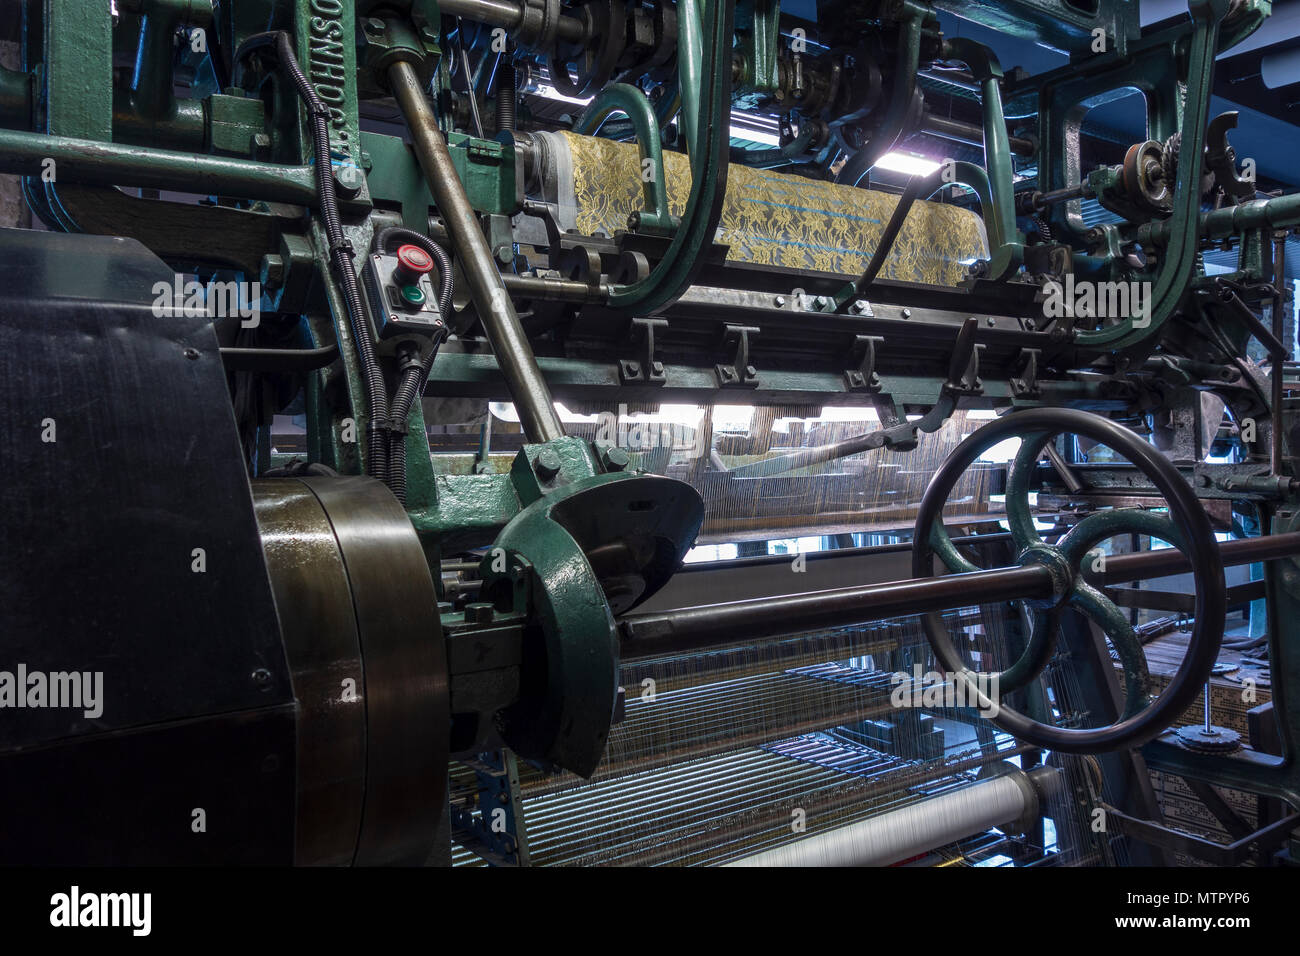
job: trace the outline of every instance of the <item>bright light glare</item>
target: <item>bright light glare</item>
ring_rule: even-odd
[[[546,85],[539,85],[533,92],[537,95],[545,99],[577,105],[586,106],[592,101],[593,97],[583,98],[576,98],[565,95],[561,93],[553,87]]]
[[[776,133],[748,127],[740,127],[732,124],[729,131],[731,137],[735,139],[752,142],[774,147],[780,145],[780,136]]]
[[[877,162],[876,167],[910,175],[925,175],[931,173],[940,168],[941,163],[930,160],[926,158],[899,151],[889,152]]]
[[[731,138],[772,146],[780,146],[780,139],[777,133],[759,129],[742,127],[732,125],[729,130]],[[579,98],[571,97],[561,93],[552,86],[540,83],[532,92],[536,95],[545,99],[580,106],[585,106],[591,103],[593,98]]]
[[[754,412],[754,405],[716,405],[713,409],[713,422],[714,430],[719,432],[748,433]]]
[[[856,423],[865,428],[871,427],[879,424],[879,416],[875,409],[870,407],[838,406],[824,406],[818,416],[805,418],[793,417],[783,417],[776,420],[771,429],[779,433],[790,433],[792,423],[800,422],[805,430],[809,430],[818,425],[829,424]]]
[[[726,560],[732,560],[738,557],[738,548],[735,543],[728,544],[702,545],[691,548],[684,557],[684,563],[695,563]]]
[[[705,410],[698,405],[664,404],[655,412],[627,412],[626,405],[603,413],[605,417],[616,414],[623,420],[630,423],[668,423],[697,428]],[[602,423],[602,414],[592,414],[586,415],[571,411],[562,402],[555,402],[554,407],[562,422],[570,424],[581,423]],[[518,413],[513,403],[501,402],[491,402],[489,406],[490,413],[500,421],[519,423]],[[744,427],[748,427],[748,416],[746,416]]]
[[[698,405],[676,404],[662,404],[657,412],[649,420],[677,424],[689,427],[698,427],[704,414],[704,409]]]
[[[502,421],[516,423],[520,421],[518,413],[513,403],[499,402],[491,402],[488,407],[492,416]],[[570,411],[562,403],[554,402],[554,407],[562,422],[569,423],[589,423],[598,421],[597,415],[583,415]]]
[[[804,420],[809,423],[818,422],[879,422],[879,416],[874,407],[852,406],[824,406],[817,418]]]
[[[1019,450],[1021,443],[1021,439],[1016,437],[1003,440],[992,446],[981,454],[976,460],[997,463],[1005,463],[1013,459]]]

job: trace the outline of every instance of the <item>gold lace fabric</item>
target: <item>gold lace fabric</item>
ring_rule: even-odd
[[[728,260],[851,275],[863,272],[898,200],[896,195],[735,165],[730,167],[719,238],[729,246]],[[965,276],[965,262],[988,255],[986,235],[980,216],[959,207],[931,202],[915,203],[880,273],[881,278],[954,286]],[[624,230],[630,213],[645,208],[639,155],[636,145],[564,132],[572,156],[577,228],[586,234]],[[683,216],[691,185],[690,163],[684,154],[664,152],[665,172],[671,213]]]

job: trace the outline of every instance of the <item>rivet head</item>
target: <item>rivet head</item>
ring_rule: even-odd
[[[625,470],[630,463],[630,457],[627,451],[619,447],[610,445],[605,445],[600,447],[600,458],[607,471],[615,472]]]
[[[539,452],[534,463],[537,475],[544,481],[550,481],[560,472],[561,464],[559,457],[553,449],[547,448]]]

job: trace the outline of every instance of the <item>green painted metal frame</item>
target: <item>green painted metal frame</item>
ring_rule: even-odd
[[[23,129],[0,129],[0,170],[37,177],[44,159],[54,158],[65,181],[196,191],[311,207],[315,205],[314,172],[300,115],[296,162],[283,164],[126,145],[153,121],[156,142],[187,146],[203,133],[192,107],[168,108],[168,97],[148,82],[144,99],[115,99],[111,82],[112,30],[100,0],[45,0],[42,38],[32,72],[0,72],[0,121]],[[1185,112],[1172,100],[1153,103],[1153,132],[1161,138],[1181,128],[1188,145],[1180,159],[1175,215],[1171,220],[1139,227],[1138,238],[1174,248],[1159,276],[1161,309],[1187,284],[1197,233],[1216,238],[1252,229],[1300,224],[1300,196],[1200,214],[1189,183],[1208,111],[1208,78],[1213,54],[1257,29],[1269,6],[1266,0],[1247,0],[1245,13],[1219,31],[1228,0],[1194,2],[1195,25],[1158,38],[1134,39],[1130,65],[1108,72],[1106,84],[1137,85],[1150,95],[1184,56],[1191,82]],[[695,174],[685,222],[649,280],[614,289],[613,306],[650,312],[668,303],[684,288],[709,247],[725,182],[730,93],[731,5],[712,0],[685,0],[679,65],[683,131]],[[520,475],[438,476],[423,441],[423,418],[417,402],[410,422],[408,508],[429,552],[478,546],[498,538],[535,554],[538,540],[564,531],[540,518],[558,499],[553,493],[538,495]],[[1300,734],[1300,713],[1289,713],[1286,701],[1300,701],[1300,641],[1289,625],[1271,635],[1273,662],[1281,678],[1273,693],[1283,719],[1284,757],[1205,757],[1160,740],[1145,748],[1152,766],[1284,798],[1300,807],[1300,773],[1293,756]],[[326,373],[313,373],[307,395],[308,414],[318,431],[311,439],[315,459],[360,472],[359,443],[342,442],[343,420],[353,416],[364,429],[362,391],[337,288],[329,274],[325,241],[316,227],[309,234],[328,312],[307,316],[314,344],[336,337],[343,357],[346,401],[339,406],[326,404]],[[1014,213],[1007,202],[1010,154],[998,90],[996,60],[971,64],[982,81],[989,175],[975,166],[960,173],[989,211],[990,246],[997,250],[1015,236]],[[1075,563],[1096,539],[1120,533],[1168,534],[1167,520],[1142,512],[1112,512],[1086,518],[1059,547]],[[1267,565],[1270,620],[1300,622],[1300,564],[1288,560]],[[1042,91],[1041,123],[1058,121],[1102,90],[1099,81],[1056,79]],[[359,131],[356,84],[347,80],[338,122],[337,163],[366,167],[368,159]],[[659,153],[658,118],[640,92],[630,115],[645,157]],[[295,31],[305,68],[310,64],[309,19],[319,14],[309,0],[293,0],[275,7],[305,28]],[[1155,332],[1123,329],[1082,334],[1080,343],[1103,350],[1129,348]],[[351,209],[350,238],[359,249],[367,248],[372,230],[365,193]],[[557,596],[556,608],[592,607],[590,565],[572,595]],[[145,76],[171,68],[156,35],[143,49]],[[655,217],[667,217],[666,193],[647,188],[647,210]],[[423,228],[420,196],[412,196],[403,216],[414,228]],[[630,476],[602,474],[592,458],[585,481],[595,486]],[[357,73],[355,47],[343,42],[346,76]],[[1020,506],[1008,495],[1014,525],[1028,541]],[[1107,620],[1114,614],[1085,595],[1086,610]],[[595,634],[608,626],[608,609],[588,622]],[[174,16],[180,8],[175,0],[148,0]],[[344,0],[340,25],[353,22],[353,0]],[[804,382],[796,376],[767,386],[797,389]],[[555,553],[573,560],[572,547],[558,540]],[[748,84],[771,77],[760,63]],[[610,384],[603,370],[591,373],[592,384]],[[1048,174],[1060,179],[1064,167],[1054,158]],[[1043,134],[1045,156],[1058,140]],[[44,134],[27,132],[34,118]]]
[[[1195,27],[1187,41],[1186,95],[1181,124],[1182,139],[1174,193],[1171,226],[1177,241],[1166,246],[1152,295],[1148,325],[1138,326],[1136,317],[1130,317],[1110,327],[1076,332],[1076,342],[1083,348],[1122,349],[1141,344],[1159,331],[1174,312],[1194,272],[1198,239],[1195,227],[1200,208],[1200,177],[1212,88],[1213,60],[1218,47],[1219,24],[1229,5],[1228,0],[1208,0],[1191,5]]]
[[[995,280],[1009,275],[1020,266],[1023,260],[1023,238],[1017,230],[1014,189],[1014,170],[1009,137],[1001,96],[1000,84],[1004,74],[997,57],[984,45],[961,36],[946,40],[946,47],[953,55],[967,62],[980,86],[987,176],[991,201],[986,205],[981,197],[991,253],[989,276]]]
[[[1252,33],[1269,13],[1269,0],[1246,0],[1221,38],[1220,31],[1230,0],[1197,0],[1191,4],[1192,20],[1129,40],[1124,51],[1114,50],[1092,57],[1085,72],[1076,62],[1018,88],[1013,109],[1020,113],[1036,103],[1040,146],[1040,189],[1045,192],[1065,188],[1081,181],[1077,155],[1066,148],[1088,110],[1116,90],[1132,87],[1146,95],[1150,138],[1163,141],[1177,131],[1182,137],[1172,216],[1163,227],[1168,239],[1156,279],[1149,322],[1140,326],[1133,316],[1106,328],[1076,332],[1078,346],[1099,351],[1122,351],[1147,347],[1176,309],[1195,271],[1199,193],[1200,156],[1205,142],[1215,53]],[[1052,211],[1051,225],[1062,235],[1082,235],[1082,222],[1069,204],[1062,204]],[[1181,77],[1186,85],[1185,99],[1169,87],[1169,77]],[[1109,271],[1121,271],[1121,263],[1111,254]]]
[[[740,95],[755,93],[774,94],[779,87],[780,0],[737,0],[735,22],[741,58],[741,71],[733,92]]]
[[[693,54],[690,43],[685,40],[694,29],[693,0],[685,0],[679,7],[679,80],[682,91],[682,116],[691,155],[692,187],[681,224],[664,255],[645,278],[633,283],[611,287],[608,303],[612,307],[648,315],[674,302],[691,284],[705,265],[721,215],[726,186],[729,156],[732,19],[734,5],[724,0],[701,0],[707,22],[700,32],[707,39],[701,64]]]
[[[39,178],[45,158],[54,159],[59,179],[92,185],[121,185],[191,192],[200,191],[227,196],[311,206],[315,204],[314,173],[310,165],[285,166],[240,159],[151,149],[94,140],[5,129],[0,129],[0,171]]]

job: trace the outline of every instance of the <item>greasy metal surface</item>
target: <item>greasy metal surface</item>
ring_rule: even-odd
[[[976,594],[983,603],[1049,594],[1052,580],[1046,568],[1030,566],[977,572],[934,579],[920,579],[765,598],[626,617],[620,621],[624,658],[643,657],[709,646],[745,638],[755,639],[791,633],[801,629],[850,625],[902,615],[966,606]]]
[[[505,743],[522,756],[551,763],[584,776],[591,774],[603,755],[616,700],[618,647],[607,601],[588,559],[572,536],[548,514],[552,501],[545,497],[519,513],[499,535],[494,548],[503,548],[523,557],[532,566],[528,611],[542,631],[525,640],[520,700],[501,714],[500,727]],[[490,573],[485,573],[484,595],[489,595],[495,583]]]
[[[365,802],[355,861],[357,865],[419,865],[429,856],[444,801],[449,731],[449,697],[445,653],[433,584],[418,538],[400,505],[387,488],[371,478],[303,478],[329,517],[344,562],[361,641],[367,734]]]
[[[366,691],[359,636],[345,568],[332,527],[316,496],[296,479],[266,479],[253,482],[254,501],[291,672],[297,707],[297,798],[295,863],[306,865],[349,865],[356,854],[365,792],[366,746]]]

